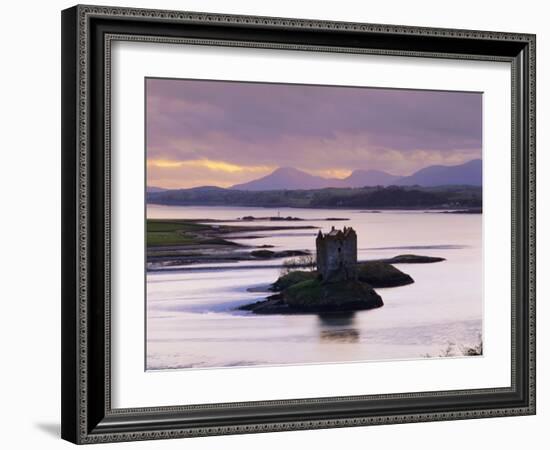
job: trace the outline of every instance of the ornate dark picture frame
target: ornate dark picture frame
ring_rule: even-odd
[[[352,426],[535,414],[535,35],[321,21],[89,6],[76,6],[62,12],[62,438],[80,444],[89,443]],[[322,398],[222,404],[122,409],[111,408],[110,292],[110,44],[117,40],[248,47],[326,52],[341,52],[510,62],[512,69],[512,193],[512,298],[511,387],[502,388]]]

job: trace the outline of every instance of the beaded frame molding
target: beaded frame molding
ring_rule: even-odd
[[[77,5],[62,13],[62,437],[77,444],[276,431],[535,414],[535,35],[523,34],[295,19]],[[512,227],[512,294],[511,387],[377,395],[126,409],[111,408],[110,298],[110,87],[111,43],[118,40],[195,45],[235,46],[268,49],[276,49],[494,61],[511,63],[512,199],[511,221]]]

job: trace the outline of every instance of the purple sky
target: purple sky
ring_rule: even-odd
[[[278,167],[291,166],[316,175],[346,177],[353,169],[376,169],[399,175],[407,175],[423,167],[434,164],[453,165],[481,157],[482,95],[477,93],[337,87],[256,83],[156,79],[147,79],[147,141],[148,185],[174,188],[207,185],[229,186],[264,176]]]

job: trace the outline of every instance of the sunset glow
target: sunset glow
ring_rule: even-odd
[[[292,167],[314,175],[329,178],[346,178],[355,169],[384,171],[396,175],[407,175],[430,165],[454,165],[481,158],[482,97],[480,93],[277,84],[165,79],[148,79],[146,85],[147,119],[147,185],[168,188],[185,188],[208,185],[228,187],[267,175],[280,167]]]

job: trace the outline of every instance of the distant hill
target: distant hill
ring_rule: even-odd
[[[319,189],[327,187],[338,187],[342,180],[325,178],[318,176],[311,175],[303,171],[293,168],[287,167],[283,167],[277,169],[270,174],[261,178],[245,183],[232,186],[231,189],[238,190],[263,191],[270,190],[302,190]]]
[[[147,203],[152,204],[177,205],[276,207],[317,208],[398,208],[409,209],[430,208],[455,209],[482,209],[482,188],[478,186],[445,186],[437,187],[397,186],[393,185],[386,187],[336,188],[284,190],[266,190],[262,191],[227,189],[211,187],[203,187],[187,189],[171,190],[147,194]]]
[[[248,191],[291,190],[307,190],[329,188],[356,188],[370,186],[387,186],[391,185],[408,186],[417,185],[429,187],[444,185],[463,185],[482,186],[482,163],[479,158],[460,165],[452,166],[445,166],[439,165],[429,166],[418,171],[409,176],[398,176],[377,170],[367,170],[355,169],[350,176],[341,179],[335,178],[327,178],[312,175],[298,169],[287,167],[279,168],[267,176],[245,183],[234,185],[230,189]]]
[[[393,184],[402,177],[387,173],[387,172],[376,170],[362,170],[358,169],[353,171],[351,175],[342,180],[342,187],[352,187],[352,188],[368,186],[387,186]]]
[[[225,191],[225,188],[220,187],[216,186],[198,186],[200,187],[195,187],[187,189],[181,189],[186,191],[195,192],[208,192]]]
[[[147,193],[162,192],[167,190],[167,189],[159,187],[153,186],[147,186],[147,190],[146,188]]]
[[[482,186],[482,162],[479,158],[463,164],[454,166],[446,166],[438,165],[430,166],[420,170],[409,176],[401,178],[394,183],[397,185],[406,186],[417,185],[429,187],[431,186],[452,185],[463,185]]]

